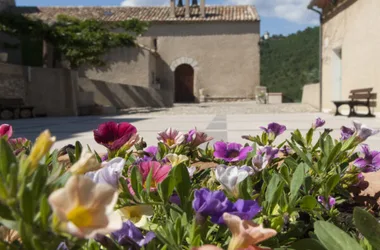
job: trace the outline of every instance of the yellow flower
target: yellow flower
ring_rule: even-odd
[[[187,156],[183,155],[172,154],[168,154],[167,156],[166,154],[166,157],[169,161],[171,163],[172,167],[174,167],[184,162],[189,160]]]
[[[50,151],[50,149],[56,140],[56,138],[51,136],[50,131],[46,130],[40,134],[36,140],[35,144],[34,144],[28,157],[28,161],[31,162],[29,166],[32,171],[36,169],[38,166],[39,161]]]
[[[79,175],[84,174],[88,172],[99,170],[101,167],[101,163],[99,163],[94,153],[88,152],[83,151],[80,158],[69,170],[71,173]]]
[[[49,197],[49,203],[53,210],[55,218],[59,223],[59,228],[66,231],[71,234],[81,238],[93,238],[97,234],[107,234],[122,228],[122,220],[120,215],[114,211],[114,207],[117,201],[118,195],[117,191],[108,184],[97,184],[87,177],[80,175],[73,175],[68,180],[64,187],[53,192]]]
[[[129,220],[134,223],[136,227],[143,227],[148,223],[148,219],[152,216],[153,216],[153,212],[154,212],[152,207],[148,205],[136,205],[134,206],[129,206],[121,208],[119,210],[123,218]]]
[[[257,244],[270,238],[276,235],[278,233],[274,230],[265,228],[261,225],[256,224],[251,221],[240,220],[240,217],[230,214],[224,212],[223,218],[232,233],[232,238],[228,246],[228,250],[233,250],[250,248],[257,249],[256,243]]]

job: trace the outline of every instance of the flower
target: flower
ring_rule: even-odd
[[[255,172],[260,172],[268,165],[268,161],[260,154],[258,155],[257,156],[252,158],[252,162],[253,168]]]
[[[66,243],[65,242],[61,242],[58,246],[56,250],[69,250],[69,249]]]
[[[200,247],[194,247],[190,250],[223,250],[222,248],[212,245],[204,245]]]
[[[137,130],[134,126],[129,123],[125,122],[119,124],[111,121],[99,125],[97,129],[93,131],[95,141],[100,144],[106,147],[112,151],[117,151],[126,144],[129,146],[133,143],[137,141]]]
[[[253,151],[252,147],[249,146],[242,148],[242,145],[237,143],[228,143],[221,141],[220,142],[216,142],[214,145],[214,157],[216,158],[225,160],[227,162],[234,162],[244,160],[247,158],[249,152]]]
[[[189,173],[189,177],[192,178],[193,176],[197,170],[198,169],[194,166],[189,167],[187,168]]]
[[[370,151],[369,146],[365,144],[363,145],[362,146],[361,151],[363,155],[363,157],[359,158],[356,159],[353,164],[358,167],[363,171],[361,172],[374,172],[380,170],[380,152],[378,151]]]
[[[249,176],[249,172],[248,172],[244,169],[239,168],[236,166],[230,166],[228,167],[224,165],[220,165],[216,167],[215,174],[216,174],[216,178],[225,189],[232,194],[236,196],[238,195],[238,184],[243,181]]]
[[[342,126],[341,129],[341,136],[340,140],[342,141],[347,140],[355,133],[354,129],[349,128],[344,126]]]
[[[244,220],[252,220],[261,210],[261,208],[258,203],[254,200],[248,200],[238,199],[234,204],[231,212],[228,213],[235,215]]]
[[[183,155],[172,154],[168,154],[167,153],[166,158],[171,164],[173,168],[174,167],[180,164],[189,160],[189,158],[187,156]]]
[[[273,160],[278,157],[278,155],[279,149],[270,147],[271,146],[265,146],[267,147],[260,148],[258,151],[259,154],[264,154],[266,161],[270,164],[272,161]]]
[[[60,222],[60,228],[75,236],[82,238],[94,238],[96,234],[107,234],[122,228],[122,223],[121,216],[113,211],[115,205],[118,197],[118,194],[114,188],[107,184],[103,184],[95,183],[87,177],[80,175],[72,175],[63,188],[58,189],[51,194],[48,199],[49,203],[53,210],[55,217]]]
[[[280,152],[283,153],[284,156],[288,156],[294,154],[294,151],[290,146],[286,145],[281,149],[280,148]]]
[[[206,188],[201,188],[203,189],[196,190],[194,194],[193,207],[201,221],[202,219],[203,221],[206,217],[211,216],[211,221],[214,223],[221,224],[224,222],[221,218],[224,212],[231,210],[233,206],[232,202],[228,200],[223,191],[213,191],[213,192]]]
[[[284,133],[286,130],[287,129],[286,126],[278,124],[279,123],[270,123],[267,128],[263,127],[260,127],[263,131],[269,135],[269,141],[274,141],[275,138],[280,135]]]
[[[128,206],[121,208],[117,211],[121,214],[123,218],[129,220],[134,223],[136,227],[143,227],[148,218],[152,217],[154,213],[154,212],[152,207],[148,205],[136,205],[132,206]]]
[[[237,216],[228,213],[224,213],[222,217],[232,233],[232,238],[228,246],[228,250],[232,250],[243,249],[248,248],[252,246],[255,247],[255,245],[272,237],[277,234],[276,230],[263,228],[263,226],[256,224],[251,221],[246,220],[242,220]]]
[[[260,172],[261,171],[269,164],[273,161],[273,159],[277,158],[278,156],[279,149],[270,147],[271,146],[266,146],[268,147],[264,147],[258,150],[258,154],[257,156],[252,158],[252,162],[253,168],[256,172]]]
[[[151,146],[147,148],[144,151],[145,154],[148,154],[143,156],[145,157],[144,158],[148,159],[149,158],[151,160],[156,160],[156,156],[158,152],[158,147],[156,146]]]
[[[7,124],[1,124],[0,127],[0,137],[6,137],[6,139],[12,138],[11,137],[13,134],[13,129],[11,125]]]
[[[142,247],[147,244],[153,239],[155,238],[155,234],[152,232],[148,232],[144,238],[144,236],[138,228],[130,221],[125,221],[127,222],[124,222],[121,229],[111,234],[114,239],[122,246],[134,244],[140,246],[138,247]]]
[[[185,135],[177,130],[174,129],[170,127],[171,128],[166,129],[166,130],[159,133],[157,139],[161,142],[168,146],[170,148],[174,148],[179,145],[183,143],[185,140]]]
[[[12,138],[8,140],[8,142],[12,149],[15,155],[17,155],[23,151],[24,151],[27,146],[28,144],[29,146],[29,140],[28,140],[25,138],[19,137],[21,138]]]
[[[189,131],[186,137],[187,137],[187,143],[188,143],[193,147],[197,147],[202,144],[206,142],[210,141],[214,139],[213,137],[209,137],[203,132],[198,132],[196,128]]]
[[[39,161],[50,151],[50,149],[56,140],[56,138],[51,136],[50,131],[46,130],[40,134],[37,138],[35,143],[32,148],[30,153],[27,159],[30,163],[29,167],[31,171],[34,171],[38,166]]]
[[[370,136],[378,134],[380,131],[378,130],[373,129],[368,127],[357,121],[353,121],[354,126],[356,130],[357,136],[357,137],[361,143],[362,142],[364,141]]]
[[[325,120],[324,120],[319,117],[318,117],[312,125],[312,128],[315,129],[319,128],[320,127],[324,126],[325,122]]]
[[[150,186],[151,191],[155,191],[157,189],[157,185],[163,181],[166,178],[172,167],[169,165],[164,165],[162,166],[159,162],[155,161],[150,161],[146,162],[141,162],[138,166],[138,168],[142,176],[144,189],[146,186],[146,181],[151,170],[152,172],[152,177],[151,181]]]
[[[80,175],[84,174],[88,172],[97,170],[101,168],[101,164],[98,161],[94,153],[87,151],[82,151],[80,158],[75,164],[70,167],[69,171],[74,174]]]
[[[101,164],[102,168],[96,171],[94,171],[86,173],[86,176],[92,179],[94,182],[99,183],[105,183],[110,185],[116,189],[118,188],[119,179],[122,175],[122,172],[125,166],[126,161],[123,158],[117,157],[108,162],[104,162]]]
[[[329,198],[328,205],[326,202],[324,197],[322,196],[318,196],[317,198],[318,202],[320,202],[324,207],[325,205],[326,209],[332,208],[336,203],[336,199],[334,197],[330,196]]]

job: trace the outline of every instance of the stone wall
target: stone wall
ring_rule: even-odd
[[[81,92],[93,92],[94,105],[95,104],[102,106],[107,106],[114,107],[118,109],[123,109],[133,107],[165,107],[172,106],[171,97],[170,99],[171,92],[164,90],[159,90],[152,88],[122,84],[113,83],[96,80],[92,80],[87,78],[79,78],[78,85]]]
[[[69,70],[65,69],[38,68],[34,67],[27,67],[16,65],[0,63],[0,94],[1,98],[23,98],[26,104],[35,107],[35,115],[60,116],[73,116],[77,115],[76,93],[77,89],[75,79],[77,75]]]
[[[15,0],[0,0],[0,11],[1,11],[9,7],[14,6],[15,6]]]
[[[302,104],[308,104],[314,107],[319,109],[320,105],[320,84],[318,83],[316,84],[308,84],[304,85],[303,89],[302,100]]]

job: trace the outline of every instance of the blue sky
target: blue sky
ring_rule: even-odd
[[[306,7],[310,0],[206,0],[206,4],[215,5],[226,4],[230,5],[241,4],[248,4],[255,5],[257,8],[261,17],[261,30],[263,34],[266,30],[271,34],[284,34],[284,35],[296,32],[310,26],[314,26],[318,24],[318,15],[306,8]],[[96,5],[111,6],[132,6],[145,5],[149,6],[156,5],[164,5],[169,3],[169,0],[98,0],[16,0],[16,4],[19,6],[92,6]]]

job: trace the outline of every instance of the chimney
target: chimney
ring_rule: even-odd
[[[206,14],[205,16],[205,0],[200,0],[200,14],[202,18],[205,18]]]
[[[170,16],[171,18],[175,18],[175,0],[170,0]]]
[[[190,16],[190,0],[184,0],[186,1],[185,5],[186,3],[185,10],[185,18],[189,18]]]

